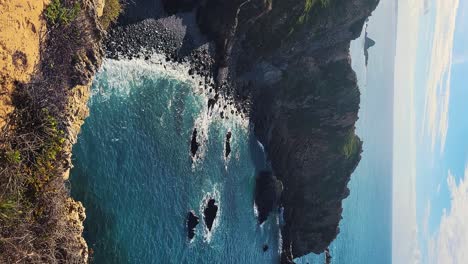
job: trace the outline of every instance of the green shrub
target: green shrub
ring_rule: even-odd
[[[12,151],[7,151],[5,155],[6,156],[6,160],[11,163],[17,164],[21,162],[21,156],[19,151],[17,150],[10,150]]]
[[[44,14],[48,22],[52,25],[66,25],[70,24],[74,20],[75,20],[78,15],[81,8],[79,2],[75,2],[72,7],[68,7],[63,4],[61,0],[53,0],[46,8]]]
[[[120,14],[122,10],[122,6],[119,0],[106,0],[105,3],[103,13],[100,19],[100,22],[103,27],[103,28],[107,30],[112,23],[116,21]]]
[[[17,205],[14,201],[10,200],[6,200],[4,201],[0,201],[0,219],[9,220],[11,219],[21,212],[17,210]]]
[[[343,149],[343,153],[348,159],[356,155],[360,150],[361,141],[360,140],[354,133],[350,133],[347,137],[345,143],[344,141]]]

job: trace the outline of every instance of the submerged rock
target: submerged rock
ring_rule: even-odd
[[[230,155],[231,151],[231,144],[230,144],[232,133],[230,131],[226,134],[225,149],[225,156],[226,158]]]
[[[214,221],[217,215],[218,209],[215,199],[209,199],[208,202],[205,207],[204,212],[204,217],[205,223],[209,231],[211,231]]]
[[[197,141],[197,130],[196,127],[193,131],[192,135],[191,146],[191,152],[192,156],[195,156],[198,150],[200,145]]]
[[[266,243],[265,246],[264,244],[262,248],[263,252],[264,252],[268,251],[269,247]]]
[[[187,226],[188,236],[189,240],[193,239],[195,235],[195,229],[196,227],[199,223],[199,217],[196,216],[194,211],[192,210],[188,213],[187,218]]]
[[[272,173],[268,171],[261,171],[258,175],[256,180],[255,195],[255,204],[257,205],[258,213],[258,221],[261,225],[267,218],[270,213],[278,204],[281,195],[282,189],[282,185]]]

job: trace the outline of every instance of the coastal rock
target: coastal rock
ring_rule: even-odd
[[[332,2],[328,6],[316,4],[306,11],[303,0],[250,0],[214,0],[196,1],[195,6],[193,1],[178,0],[174,2],[176,10],[191,9],[190,16],[195,15],[198,27],[216,50],[207,49],[207,53],[212,59],[209,69],[205,73],[214,79],[213,91],[218,95],[228,97],[231,90],[235,106],[247,115],[253,124],[256,137],[263,145],[270,161],[274,175],[282,182],[284,189],[281,196],[285,224],[282,228],[283,248],[282,263],[292,263],[293,259],[312,252],[322,253],[338,234],[342,211],[342,200],[349,195],[348,182],[361,157],[362,143],[355,131],[355,124],[358,118],[360,94],[355,73],[352,68],[349,53],[350,41],[358,37],[366,20],[378,4],[378,0],[353,0]],[[181,60],[180,54],[192,54],[186,57],[190,63],[196,58],[189,50],[199,45],[193,45],[197,37],[192,34],[185,35],[170,19],[162,19],[169,29],[160,39],[172,39],[170,32],[176,32],[174,39],[180,40],[182,45],[168,41],[161,44],[165,47],[175,47],[170,54],[168,48],[161,49],[166,55],[179,54],[170,60]],[[134,28],[129,35],[123,27],[115,36],[120,40],[136,35],[140,42],[121,49],[129,52],[153,39],[144,35],[157,22],[146,20],[126,28]],[[212,110],[218,100],[211,93],[208,108]],[[191,150],[194,156],[198,147],[194,133]],[[123,16],[129,21],[138,17],[131,11]],[[148,13],[147,17],[158,18],[164,17],[161,12],[157,13]],[[110,44],[112,54],[122,46]],[[140,0],[143,6],[149,6],[150,0]],[[183,12],[173,16],[184,18]],[[153,1],[157,7],[162,1]],[[225,111],[224,115],[227,120],[229,111]]]
[[[266,220],[268,216],[278,205],[282,190],[282,185],[272,173],[268,171],[260,171],[256,179],[255,194],[255,203],[257,207],[258,213],[258,221],[260,225]]]
[[[196,127],[193,131],[192,135],[191,144],[191,152],[193,158],[196,154],[200,146],[200,145],[197,141],[197,131]]]
[[[376,42],[372,39],[368,37],[368,33],[366,30],[365,35],[364,51],[365,59],[365,63],[366,67],[368,65],[369,53],[369,49],[374,46],[375,46]]]
[[[71,197],[66,200],[66,208],[68,213],[66,217],[67,226],[71,227],[66,231],[74,233],[71,237],[75,240],[70,243],[74,246],[73,251],[73,255],[81,256],[83,263],[88,263],[88,247],[86,242],[82,236],[82,233],[84,229],[84,221],[86,217],[85,210],[81,202],[74,201]]]
[[[207,228],[210,232],[212,230],[213,224],[216,218],[218,210],[218,207],[215,200],[216,199],[210,198],[207,203],[204,210],[204,220]]]
[[[231,140],[232,134],[230,131],[226,134],[225,147],[225,158],[229,157],[229,156],[231,152]],[[223,115],[220,116],[223,117]]]
[[[93,0],[95,1],[96,9],[97,16],[100,17],[103,15],[104,8],[105,4],[105,0]]]
[[[195,234],[195,229],[196,227],[199,223],[199,217],[196,216],[194,211],[193,210],[189,212],[187,216],[187,221],[186,225],[187,225],[188,236],[189,240],[192,240],[194,238]]]

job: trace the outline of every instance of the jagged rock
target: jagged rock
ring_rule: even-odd
[[[225,156],[226,158],[230,155],[231,151],[231,144],[230,144],[232,133],[230,131],[226,134],[225,147]],[[222,116],[223,118],[223,115]]]
[[[204,212],[204,219],[206,226],[209,231],[211,231],[212,227],[217,215],[218,209],[215,199],[210,198],[212,199],[209,199],[205,207]]]
[[[193,157],[195,156],[198,150],[200,145],[197,141],[197,130],[196,127],[193,131],[192,135],[191,144],[191,153]]]
[[[255,194],[255,203],[257,207],[258,213],[258,221],[260,225],[266,220],[268,216],[277,206],[281,195],[282,189],[282,185],[272,173],[268,171],[261,171],[258,175],[256,179]]]
[[[232,87],[237,105],[251,106],[249,116],[258,140],[264,145],[274,173],[284,186],[281,200],[284,211],[285,225],[282,230],[284,244],[282,258],[283,263],[292,263],[292,259],[312,252],[321,254],[336,237],[342,211],[342,200],[349,195],[348,183],[351,175],[359,162],[363,144],[355,133],[355,123],[358,118],[360,95],[355,74],[351,67],[349,52],[350,41],[358,37],[367,18],[378,4],[378,0],[342,0],[327,7],[315,5],[308,14],[304,14],[304,2],[296,0],[275,0],[271,1],[257,0],[206,0],[194,2],[188,0],[187,9],[195,4],[196,20],[201,32],[206,35],[216,48],[211,65],[216,65],[205,73],[214,77],[216,97],[208,100],[208,108],[213,109],[219,95],[224,96],[228,92],[223,90],[226,85]],[[142,45],[133,44],[138,51],[147,41],[151,48],[160,38],[144,38],[145,34],[139,32],[152,32],[139,26],[144,23],[154,26],[158,24],[143,21],[133,28],[130,34],[123,29],[112,36],[142,35]],[[175,42],[169,37],[160,51],[178,53],[180,47],[179,42],[190,42],[190,36],[188,41],[178,38]],[[126,21],[142,18],[131,10],[124,15],[130,17]],[[198,147],[195,130],[191,149],[194,156]],[[160,1],[145,0],[143,6],[160,6]],[[148,17],[158,17],[162,14],[142,9]],[[302,14],[308,16],[303,23],[297,23]],[[175,5],[183,4],[186,0],[176,0]],[[114,44],[117,53],[119,46]],[[189,59],[194,62],[194,55]]]
[[[368,33],[366,30],[365,35],[364,51],[365,59],[365,63],[366,67],[368,65],[369,53],[369,49],[375,45],[377,43],[374,40],[368,37]]]
[[[192,210],[188,213],[187,218],[187,224],[186,222],[188,235],[189,240],[193,239],[195,235],[195,229],[196,227],[199,223],[199,217],[196,216],[194,211]]]

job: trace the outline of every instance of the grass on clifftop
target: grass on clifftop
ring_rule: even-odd
[[[105,3],[104,7],[103,14],[100,18],[100,22],[104,29],[107,30],[111,24],[115,22],[119,16],[122,11],[122,5],[119,0],[106,0]]]
[[[77,18],[78,14],[81,9],[81,6],[79,2],[76,2],[72,5],[68,6],[60,0],[54,0],[45,8],[44,15],[49,23],[52,25],[56,25],[58,24],[63,25],[67,25]]]

